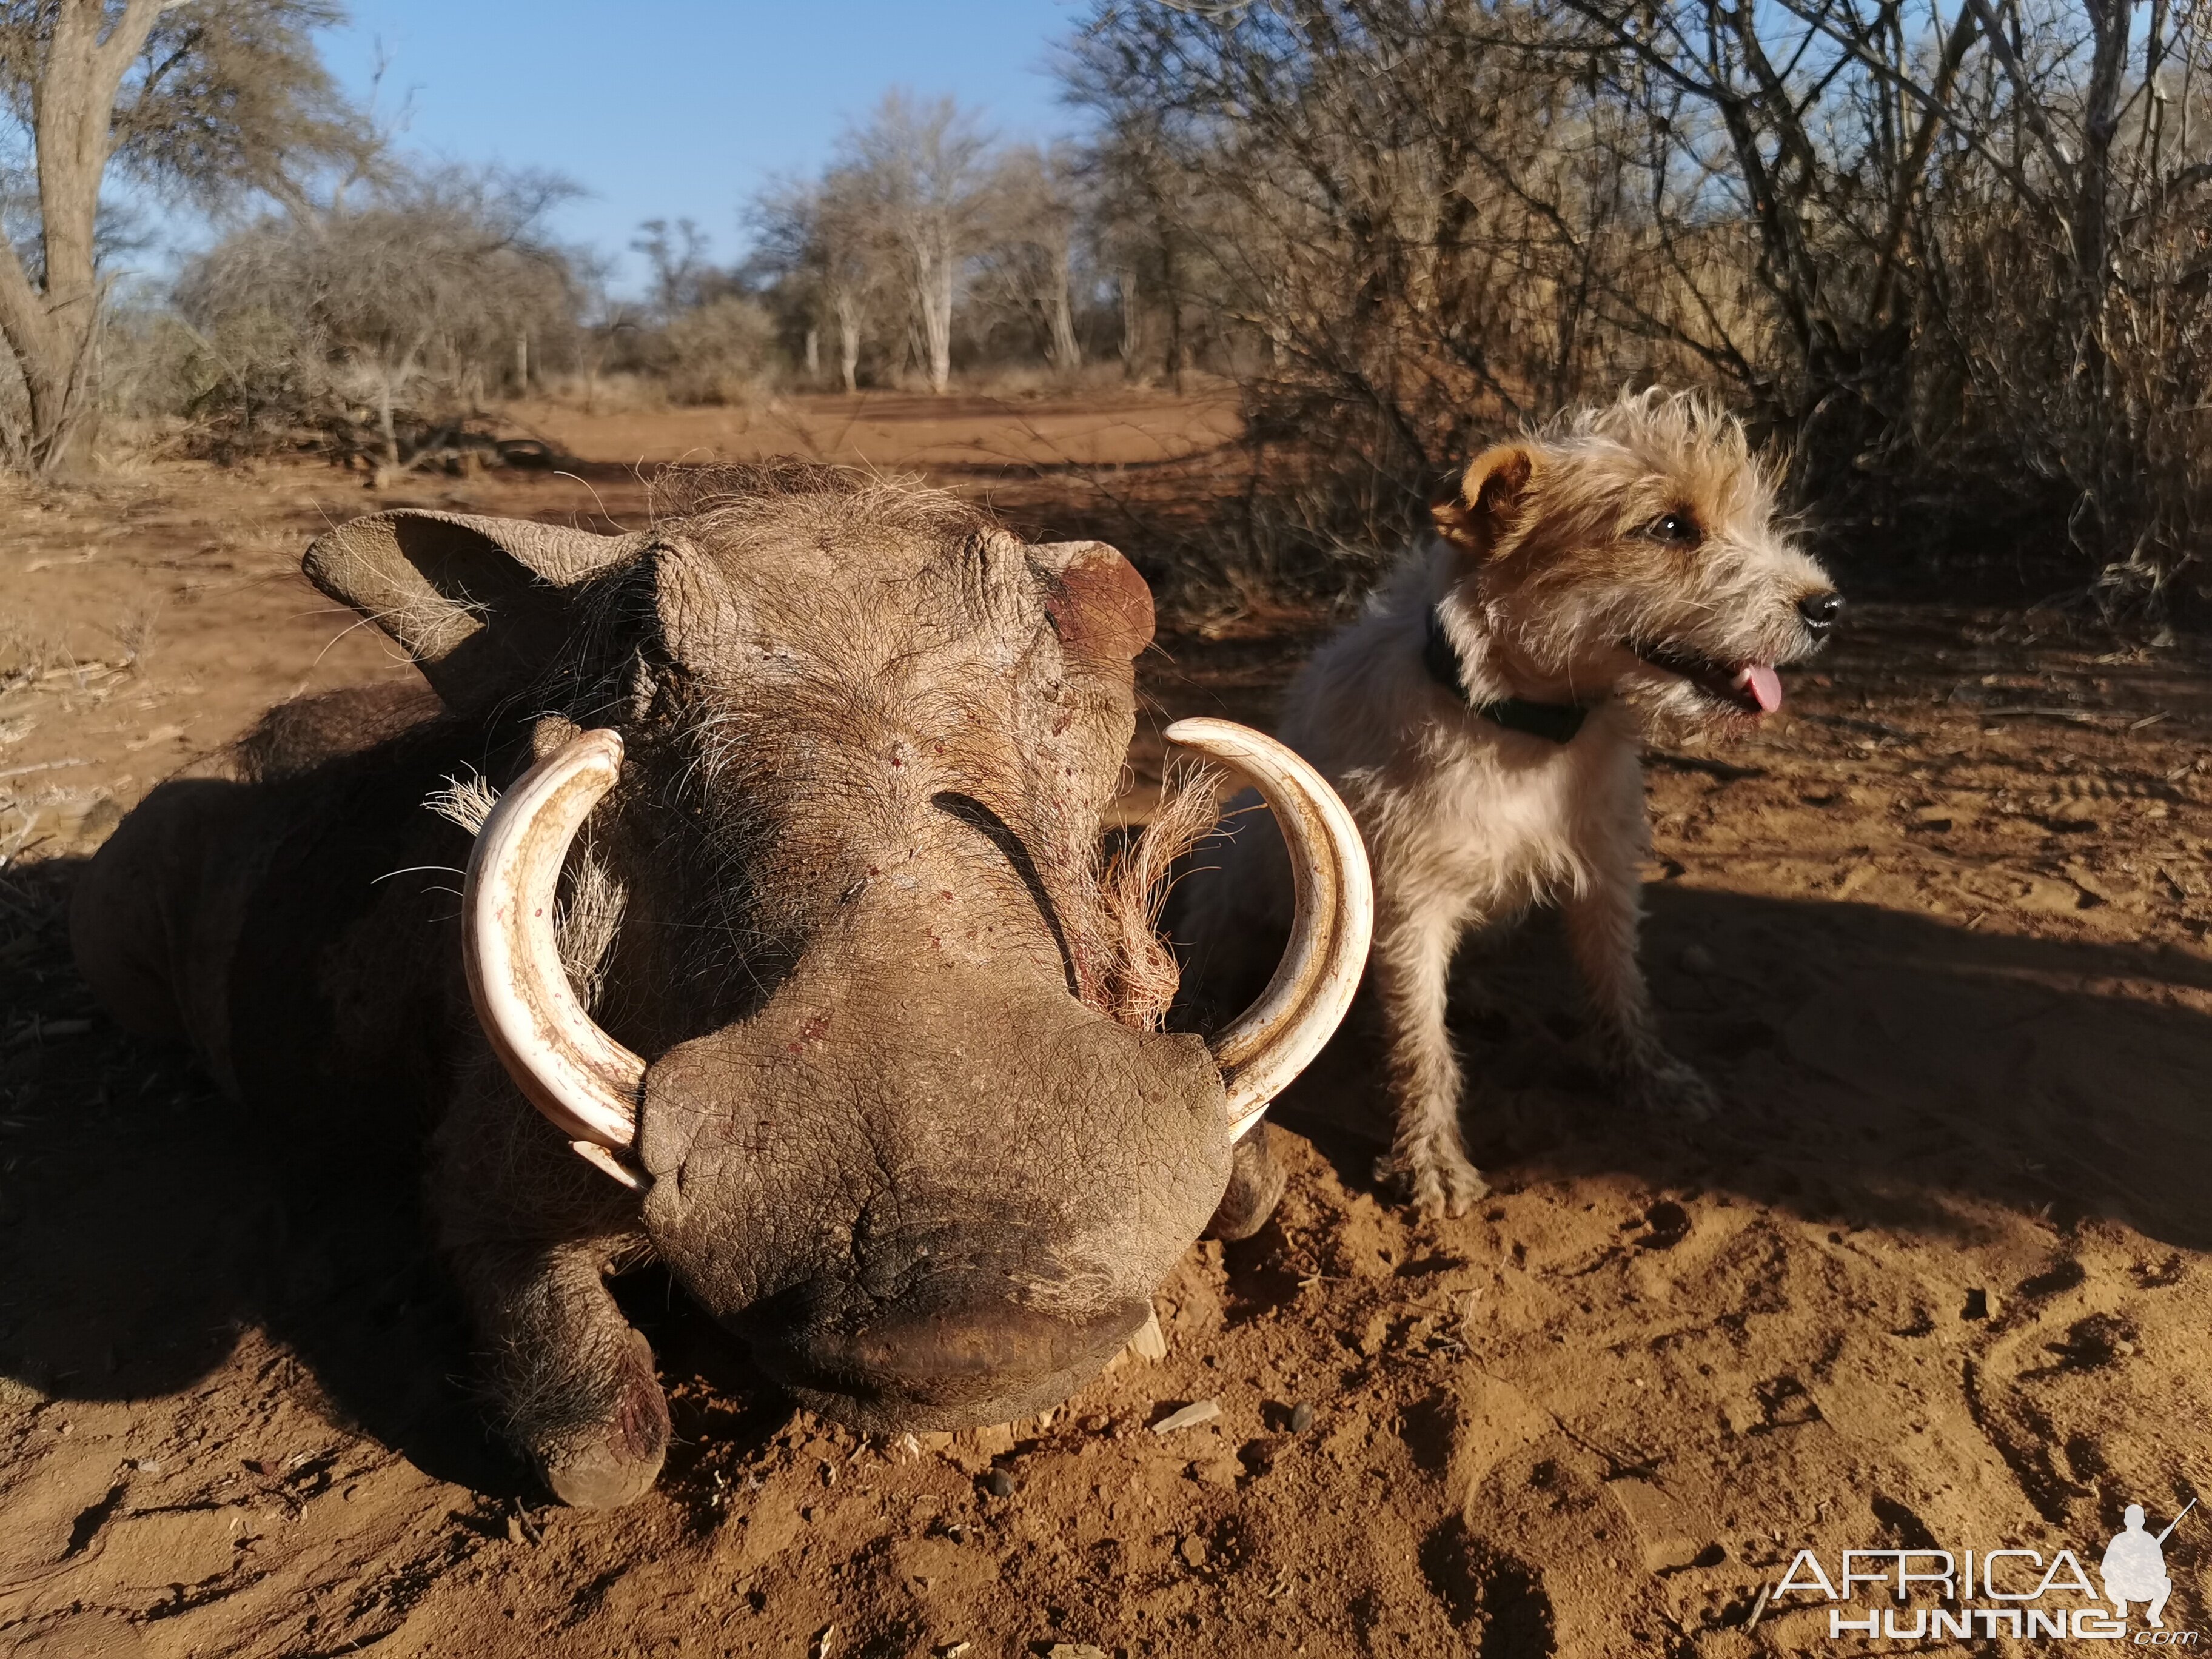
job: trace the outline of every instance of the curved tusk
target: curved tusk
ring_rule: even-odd
[[[1315,1058],[1344,1019],[1364,970],[1374,927],[1372,883],[1364,843],[1350,813],[1334,791],[1310,764],[1285,745],[1250,728],[1218,719],[1191,719],[1168,726],[1165,738],[1243,771],[1257,787],[1285,836],[1294,884],[1294,912],[1289,945],[1263,994],[1243,1014],[1210,1041],[1229,1089],[1233,1140],[1257,1126],[1272,1100]]]
[[[600,1029],[580,1004],[561,963],[554,927],[558,878],[571,842],[596,803],[612,787],[621,769],[623,744],[614,730],[586,732],[536,765],[500,799],[480,830],[467,868],[464,896],[464,964],[477,1018],[495,1054],[520,1091],[592,1164],[635,1188],[643,1183],[613,1155],[627,1152],[635,1137],[637,1100],[646,1063]]]

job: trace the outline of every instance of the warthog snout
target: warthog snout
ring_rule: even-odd
[[[752,1018],[671,1049],[645,1072],[633,1156],[647,1188],[642,1213],[658,1249],[698,1302],[751,1341],[762,1363],[821,1412],[874,1429],[940,1429],[1007,1420],[1063,1398],[1142,1322],[1148,1296],[1220,1201],[1231,1154],[1230,1096],[1215,1059],[1198,1037],[1137,1030],[1085,1006],[1048,975],[1008,976],[998,961],[945,961],[928,943],[959,904],[926,887],[857,902],[845,951],[804,960]],[[916,945],[934,962],[924,975],[911,969]]]
[[[988,1266],[919,1274],[902,1284],[897,1298],[854,1305],[848,1285],[835,1279],[795,1288],[751,1311],[745,1322],[760,1364],[810,1407],[865,1428],[908,1426],[945,1428],[987,1425],[1026,1416],[1054,1404],[1113,1357],[1146,1324],[1149,1302],[1123,1300],[1079,1316],[1036,1310],[1011,1298],[1009,1276]]]

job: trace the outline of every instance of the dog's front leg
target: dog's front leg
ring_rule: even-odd
[[[1567,942],[1592,1004],[1600,1061],[1632,1104],[1702,1120],[1716,1110],[1719,1099],[1702,1074],[1667,1051],[1659,1036],[1638,951],[1641,913],[1636,867],[1625,858],[1593,868],[1588,886],[1562,904]]]
[[[1463,1080],[1446,1024],[1447,981],[1459,928],[1457,921],[1433,915],[1416,917],[1386,913],[1380,917],[1368,970],[1382,1013],[1388,1055],[1388,1079],[1396,1119],[1392,1153],[1377,1164],[1377,1177],[1403,1183],[1418,1209],[1425,1214],[1462,1214],[1489,1190],[1467,1155],[1458,1124]]]

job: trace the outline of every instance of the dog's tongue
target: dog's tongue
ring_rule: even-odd
[[[1780,707],[1784,700],[1782,685],[1776,670],[1771,665],[1753,663],[1741,670],[1736,683],[1738,688],[1748,691],[1762,713],[1771,713]]]

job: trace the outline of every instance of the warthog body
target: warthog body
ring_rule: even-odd
[[[309,550],[310,578],[384,628],[420,665],[429,688],[343,693],[282,706],[236,748],[154,792],[105,847],[80,886],[72,926],[81,968],[122,1024],[189,1040],[231,1093],[280,1109],[428,1110],[430,1215],[477,1329],[505,1428],[565,1499],[613,1504],[645,1490],[660,1466],[668,1419],[648,1350],[610,1297],[604,1273],[653,1255],[803,1402],[873,1430],[1004,1421],[1065,1397],[1144,1323],[1150,1292],[1231,1191],[1234,1069],[1198,1039],[1157,1031],[1174,972],[1152,930],[1147,879],[1101,867],[1097,838],[1133,726],[1131,658],[1152,636],[1151,597],[1126,561],[1099,543],[1028,545],[952,498],[788,465],[705,476],[659,506],[654,530],[612,538],[516,522],[403,511],[353,522]],[[471,867],[466,915],[453,891],[493,793],[515,798],[589,750],[612,783],[574,842],[554,842],[540,904]],[[558,1013],[515,1015],[480,978],[509,930],[524,956],[562,854],[556,997],[632,1072],[611,1084],[563,1085]],[[592,1142],[562,1115],[579,1085],[602,1096],[623,1131]]]

